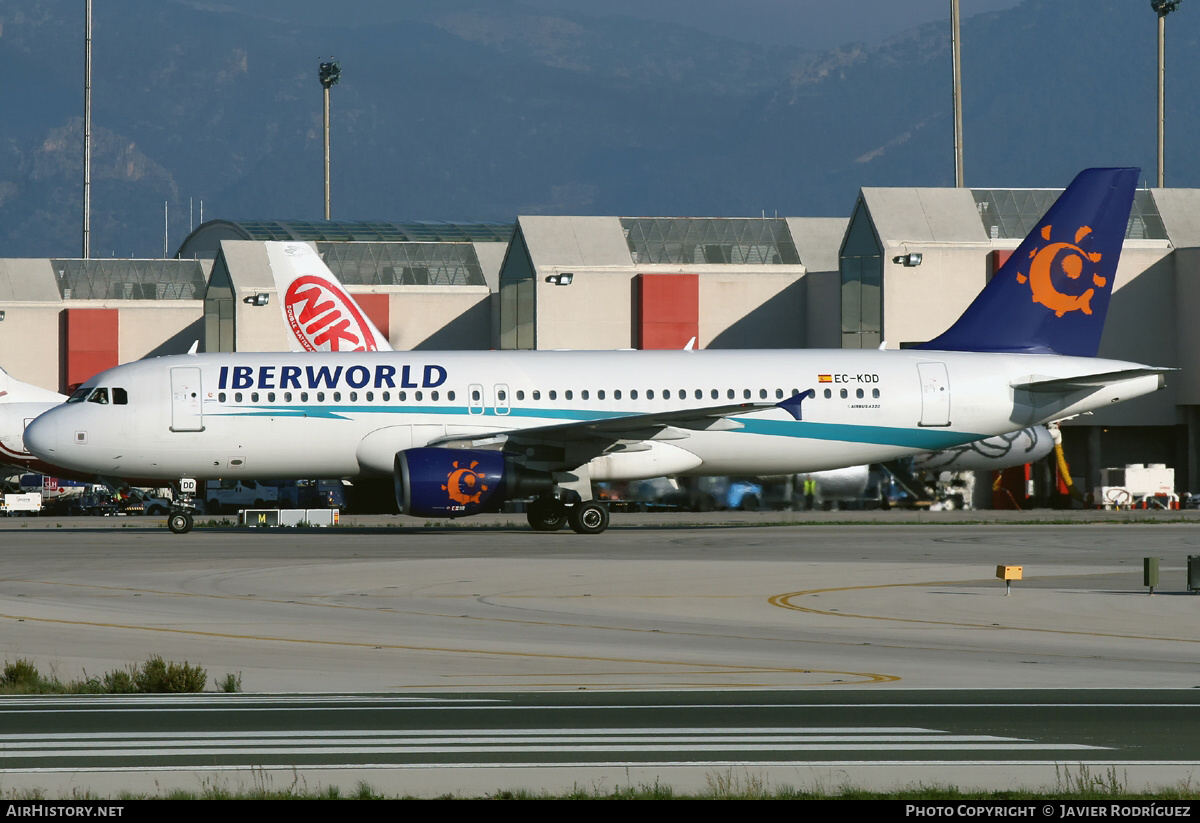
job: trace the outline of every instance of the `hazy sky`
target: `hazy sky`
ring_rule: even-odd
[[[826,50],[851,41],[876,42],[916,25],[950,17],[951,0],[850,0],[844,3],[833,0],[602,0],[521,0],[524,4],[594,15],[608,13],[669,22],[677,21],[687,26],[749,42],[778,45],[792,45],[808,50]],[[978,13],[1016,6],[1021,0],[960,0],[960,12],[964,19]]]
[[[508,0],[520,6],[596,16],[619,15],[678,24],[695,29],[748,42],[771,45],[789,45],[812,51],[824,51],[852,41],[874,43],[919,24],[950,17],[951,0],[738,0],[539,0]],[[280,19],[294,19],[306,22],[331,19],[328,0],[241,0],[235,4],[218,0],[177,0],[195,6],[223,6]],[[407,8],[429,8],[430,0],[340,0],[334,21],[350,25],[365,25],[375,21],[403,17]],[[961,0],[960,7],[964,20],[978,13],[1013,7],[1022,0]],[[451,10],[456,4],[455,0],[432,0]]]

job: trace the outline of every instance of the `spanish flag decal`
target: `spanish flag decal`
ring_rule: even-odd
[[[822,374],[818,376],[818,383],[828,383],[832,382],[832,374]]]

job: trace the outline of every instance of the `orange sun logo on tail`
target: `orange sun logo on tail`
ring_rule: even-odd
[[[1032,290],[1032,300],[1054,311],[1057,317],[1061,317],[1067,312],[1079,310],[1088,315],[1092,313],[1090,302],[1096,290],[1090,287],[1079,294],[1070,294],[1059,291],[1054,284],[1052,275],[1057,262],[1068,279],[1076,282],[1082,277],[1085,260],[1095,264],[1103,257],[1099,252],[1086,252],[1078,245],[1092,233],[1090,227],[1084,226],[1076,230],[1074,243],[1050,243],[1030,253],[1029,275],[1018,272],[1017,279],[1019,283],[1029,282]],[[1096,288],[1103,288],[1106,284],[1106,278],[1092,272],[1091,281]],[[1045,225],[1041,232],[1043,239],[1049,241],[1051,237],[1051,225]],[[1064,253],[1059,263],[1060,252]]]
[[[485,475],[473,470],[480,463],[473,461],[468,468],[462,468],[456,460],[452,465],[454,469],[448,476],[447,483],[441,487],[452,501],[462,504],[479,503],[483,492],[488,491],[488,486],[484,485]]]

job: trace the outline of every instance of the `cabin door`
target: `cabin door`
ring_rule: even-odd
[[[921,417],[919,425],[935,427],[950,425],[950,388],[945,364],[940,362],[926,362],[917,364],[921,388]]]
[[[202,411],[201,370],[197,367],[173,367],[170,374],[171,384],[171,423],[170,430],[174,432],[196,432],[204,430]]]

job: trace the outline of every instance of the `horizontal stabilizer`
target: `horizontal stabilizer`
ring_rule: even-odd
[[[1038,393],[1052,393],[1059,394],[1068,392],[1102,388],[1140,377],[1158,375],[1160,379],[1160,389],[1165,382],[1165,373],[1178,370],[1171,368],[1142,367],[1138,368],[1070,377],[1031,381],[1012,385],[1014,389]]]

